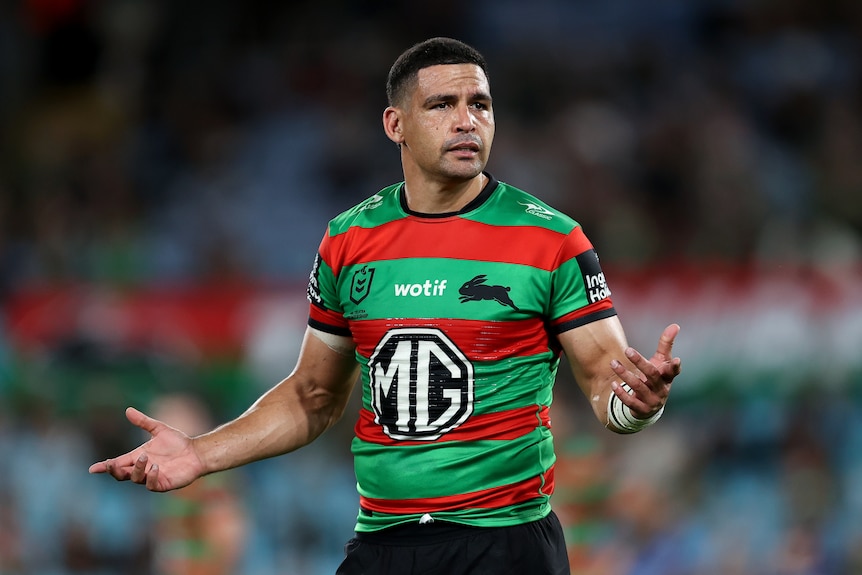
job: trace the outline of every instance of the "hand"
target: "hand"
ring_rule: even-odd
[[[677,357],[672,357],[672,346],[680,328],[678,324],[671,324],[663,330],[655,354],[648,360],[633,348],[629,347],[625,350],[626,357],[633,363],[639,372],[630,371],[618,360],[611,360],[612,370],[631,388],[632,392],[627,392],[619,382],[612,382],[612,390],[632,411],[635,417],[645,419],[656,413],[665,405],[673,379],[681,372],[681,360]]]
[[[205,466],[194,449],[193,442],[189,436],[180,431],[146,415],[135,408],[129,407],[125,413],[128,421],[151,434],[151,439],[134,450],[118,457],[93,464],[89,469],[89,473],[108,473],[119,481],[131,480],[132,482],[145,485],[148,490],[161,492],[184,487],[205,473]]]

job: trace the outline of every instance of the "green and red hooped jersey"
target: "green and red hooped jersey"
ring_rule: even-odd
[[[362,403],[352,444],[360,503],[356,530],[371,531],[426,517],[478,526],[504,526],[536,520],[549,514],[555,461],[549,416],[553,386],[561,353],[555,334],[616,314],[594,248],[575,221],[523,191],[492,178],[481,194],[457,214],[429,215],[410,212],[402,195],[403,183],[392,185],[333,219],[321,243],[309,281],[310,325],[323,331],[353,337],[361,370]]]

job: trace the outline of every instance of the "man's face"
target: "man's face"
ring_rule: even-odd
[[[400,134],[403,139],[405,170],[418,170],[426,178],[439,181],[468,180],[481,173],[487,163],[495,131],[495,126],[488,80],[480,67],[470,64],[432,66],[419,71],[415,87],[400,111]]]

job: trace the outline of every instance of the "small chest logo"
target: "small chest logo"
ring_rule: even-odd
[[[488,285],[486,282],[486,275],[482,274],[476,276],[463,284],[459,290],[460,298],[460,302],[490,300],[495,301],[502,305],[510,307],[516,311],[520,311],[509,296],[510,287],[499,285]]]
[[[525,212],[529,214],[536,216],[546,220],[550,220],[554,216],[554,212],[551,211],[537,204],[530,202],[526,203],[522,202],[517,202],[521,205],[526,206]]]
[[[384,197],[378,194],[375,194],[362,203],[359,207],[359,211],[372,210],[378,208],[384,202]]]
[[[368,295],[370,291],[375,269],[366,265],[354,272],[351,283],[350,299],[354,304],[358,304],[364,300]]]

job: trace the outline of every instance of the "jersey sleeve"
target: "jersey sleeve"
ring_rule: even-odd
[[[558,255],[555,268],[551,275],[550,327],[552,332],[558,334],[588,323],[616,315],[611,297],[611,293],[600,265],[597,253],[580,226],[576,226],[566,237]]]
[[[338,296],[336,267],[334,265],[334,255],[330,235],[328,232],[321,242],[318,252],[315,257],[307,287],[307,298],[310,303],[308,325],[322,331],[339,335],[350,336],[351,333]]]

